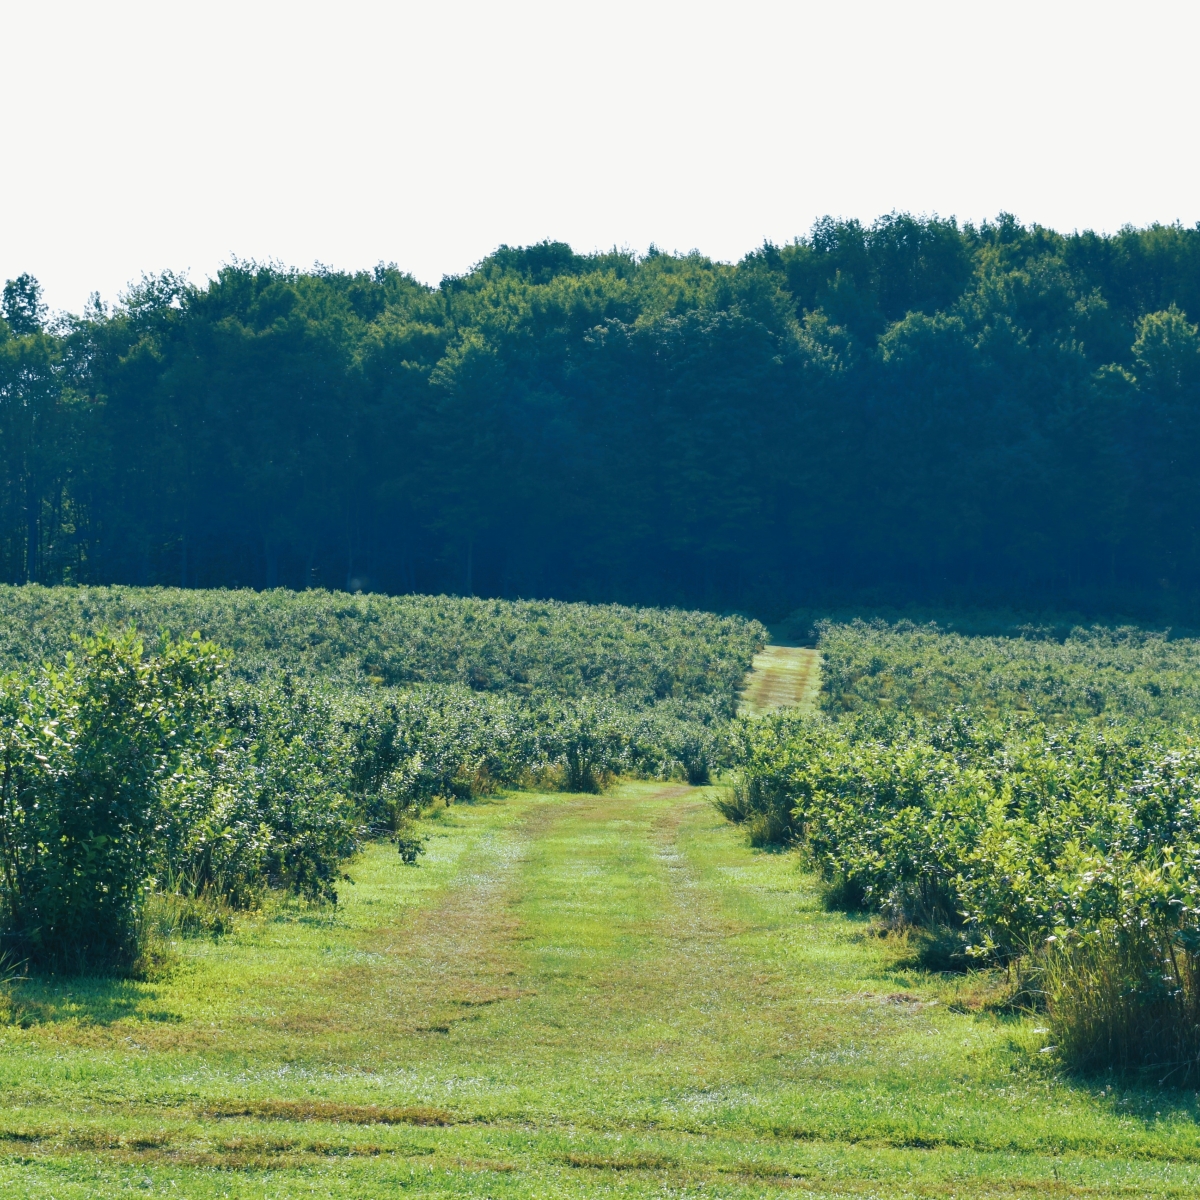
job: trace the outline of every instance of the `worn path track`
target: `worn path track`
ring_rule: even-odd
[[[820,687],[820,652],[810,648],[767,645],[754,659],[742,693],[739,712],[748,716],[758,716],[782,708],[815,709]]]
[[[391,846],[374,846],[358,860],[337,913],[291,908],[246,921],[232,938],[182,943],[176,971],[157,983],[49,982],[19,993],[20,1021],[0,1031],[0,1195],[64,1199],[135,1194],[197,1197],[628,1197],[896,1196],[1195,1195],[1200,1189],[1200,1135],[1189,1103],[1155,1093],[1148,1113],[1125,1099],[1058,1082],[1040,1067],[1036,1024],[978,1012],[977,982],[922,976],[890,967],[887,946],[860,921],[827,911],[791,856],[755,852],[715,812],[704,789],[641,782],[600,796],[520,795],[450,809],[431,825],[430,851],[418,868],[401,867]]]

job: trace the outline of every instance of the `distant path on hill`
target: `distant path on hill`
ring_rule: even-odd
[[[815,710],[820,687],[820,654],[816,649],[768,644],[753,660],[752,669],[743,688],[739,709],[739,714],[756,717],[780,708],[798,708]]]

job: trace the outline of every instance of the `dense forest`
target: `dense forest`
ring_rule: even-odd
[[[110,309],[96,298],[82,315],[48,318],[36,280],[27,274],[5,285],[0,340],[0,578],[6,581],[362,589],[677,603],[777,614],[802,603],[834,598],[1052,605],[1180,618],[1200,601],[1200,229],[1168,226],[1066,236],[1004,216],[979,226],[894,213],[869,225],[826,218],[792,245],[765,245],[736,264],[657,252],[580,255],[558,242],[498,251],[467,274],[428,288],[391,265],[356,274],[232,262],[204,287],[167,274],[144,279]]]

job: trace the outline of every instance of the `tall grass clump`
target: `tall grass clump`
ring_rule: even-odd
[[[1194,1083],[1200,1073],[1200,962],[1193,947],[1156,938],[1149,931],[1110,921],[1081,936],[1056,938],[1038,955],[1037,983],[1045,1000],[1053,1038],[1060,1056],[1073,1067],[1090,1072],[1144,1073],[1157,1075],[1161,1082]]]

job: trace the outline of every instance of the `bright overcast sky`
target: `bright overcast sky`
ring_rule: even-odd
[[[1200,7],[1197,2],[837,2],[464,2],[322,3],[0,0],[0,74],[5,130],[0,183],[0,279],[28,270],[41,279],[52,308],[79,311],[93,289],[109,301],[142,273],[174,268],[200,282],[232,257],[359,269],[389,260],[429,282],[466,269],[499,245],[561,238],[580,250],[658,247],[736,259],[758,244],[802,236],[821,213],[872,219],[895,208],[977,221],[1003,210],[1063,230],[1200,219],[1200,149],[1197,145]]]

